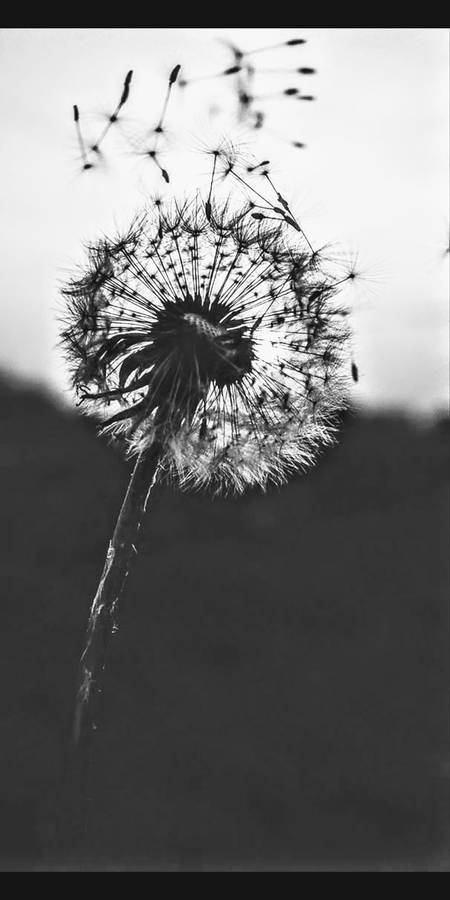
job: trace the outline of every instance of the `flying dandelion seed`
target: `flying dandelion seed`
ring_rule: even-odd
[[[257,132],[264,131],[293,149],[304,148],[304,142],[296,139],[296,135],[286,136],[270,126],[270,114],[277,102],[289,100],[313,101],[315,97],[301,92],[300,87],[288,84],[266,93],[255,92],[260,78],[271,74],[288,78],[292,75],[315,75],[316,69],[309,66],[282,67],[273,69],[259,65],[259,56],[276,49],[285,49],[290,57],[293,48],[306,43],[305,39],[295,38],[276,45],[261,47],[246,51],[227,41],[221,41],[232,54],[229,65],[210,73],[199,73],[193,77],[187,77],[179,63],[170,70],[161,113],[155,125],[150,128],[146,127],[144,137],[126,134],[123,129],[123,108],[129,99],[134,70],[127,71],[119,99],[112,113],[105,113],[102,129],[93,142],[87,144],[82,133],[78,106],[73,105],[73,114],[82,172],[98,168],[105,160],[103,149],[105,140],[112,130],[118,131],[122,142],[126,145],[127,153],[150,162],[167,184],[171,181],[170,168],[164,168],[161,161],[162,151],[167,150],[166,115],[174,86],[181,91],[188,89],[189,99],[191,86],[199,83],[223,81],[225,90],[234,95],[234,113],[232,117],[242,126]],[[221,103],[216,104],[216,113],[221,113]],[[295,117],[289,125],[295,125]],[[220,97],[215,89],[216,100]]]
[[[101,146],[110,130],[119,120],[119,114],[129,98],[131,81],[133,76],[133,70],[129,70],[126,75],[123,86],[120,98],[113,112],[107,115],[107,121],[101,132],[95,141],[89,148],[89,152],[99,156],[101,151]],[[94,168],[94,164],[88,157],[88,152],[81,132],[79,110],[77,105],[73,105],[73,112],[76,131],[82,163],[82,170],[88,170]]]

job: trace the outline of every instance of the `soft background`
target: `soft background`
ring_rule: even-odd
[[[357,250],[366,275],[354,293],[355,351],[361,377],[353,389],[354,411],[343,417],[340,444],[326,452],[315,470],[280,489],[226,501],[161,487],[155,488],[109,656],[102,724],[97,740],[85,867],[105,869],[446,870],[448,866],[448,303],[448,32],[443,29],[138,29],[4,29],[0,34],[2,325],[0,332],[0,489],[2,497],[0,675],[0,867],[9,871],[64,868],[57,824],[80,649],[108,540],[129,476],[129,467],[72,408],[57,340],[58,283],[81,258],[80,242],[121,223],[161,182],[124,152],[117,135],[105,143],[105,167],[80,177],[70,107],[78,102],[87,129],[98,134],[102,112],[111,112],[128,68],[135,72],[126,128],[157,120],[169,70],[179,61],[192,76],[230,65],[227,49],[213,38],[229,36],[246,50],[303,35],[306,47],[272,52],[272,66],[313,65],[319,72],[304,88],[317,96],[317,103],[274,102],[269,126],[308,145],[299,155],[282,142],[260,134],[254,153],[272,159],[275,173],[313,242],[334,242],[344,256]],[[167,125],[183,133],[183,144],[166,155],[175,189],[197,184],[208,168],[198,150],[232,125],[242,143],[253,137],[231,120],[231,98],[223,82],[192,86],[190,106],[175,94]]]
[[[2,252],[2,320],[0,354],[4,366],[50,384],[60,394],[65,384],[63,365],[55,346],[59,283],[82,257],[80,243],[127,221],[137,205],[164,185],[155,168],[132,155],[113,133],[104,143],[106,169],[79,175],[78,151],[72,117],[72,104],[79,104],[83,129],[93,141],[119,97],[126,71],[134,69],[130,100],[123,110],[126,133],[137,135],[141,121],[151,128],[159,116],[169,71],[179,62],[186,78],[222,71],[234,61],[223,40],[231,40],[246,50],[275,44],[294,37],[305,37],[307,44],[254,55],[254,65],[271,69],[315,66],[317,76],[261,74],[254,91],[265,95],[293,85],[318,97],[315,103],[278,99],[266,101],[267,129],[252,133],[234,123],[230,115],[213,115],[216,106],[232,113],[231,80],[213,80],[193,85],[185,94],[175,89],[167,120],[172,149],[163,157],[177,193],[196,186],[209,169],[209,161],[198,153],[202,145],[213,146],[219,135],[230,135],[260,159],[269,157],[275,177],[314,244],[332,243],[336,253],[357,253],[366,277],[355,297],[356,347],[362,377],[354,399],[370,405],[400,405],[426,413],[448,405],[448,260],[443,259],[448,243],[448,54],[447,29],[68,29],[3,29],[0,33],[1,192],[0,233]],[[272,136],[272,131],[305,142],[308,149],[296,151]]]

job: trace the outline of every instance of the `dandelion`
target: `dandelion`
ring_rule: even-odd
[[[101,431],[120,444],[135,464],[91,610],[81,666],[74,727],[75,744],[83,739],[90,748],[96,728],[108,639],[117,629],[116,614],[151,488],[159,479],[172,479],[184,488],[209,488],[216,492],[240,492],[251,486],[283,482],[292,472],[309,468],[321,447],[333,441],[337,414],[345,404],[349,368],[346,311],[338,299],[345,278],[334,279],[326,272],[321,253],[313,250],[297,223],[285,211],[290,207],[261,206],[247,199],[238,210],[232,208],[230,200],[214,200],[210,191],[205,202],[198,197],[180,204],[156,200],[138,216],[126,233],[88,246],[86,267],[62,289],[66,304],[61,342],[70,366],[73,387],[82,410],[100,417]]]
[[[100,432],[115,442],[134,463],[130,481],[109,546],[100,581],[91,607],[80,669],[73,732],[77,773],[84,781],[81,792],[87,802],[90,763],[98,722],[108,642],[117,629],[117,613],[152,486],[168,479],[184,489],[208,489],[214,494],[241,493],[248,488],[282,484],[294,472],[307,470],[316,460],[321,449],[335,440],[339,412],[344,408],[351,381],[358,382],[358,370],[351,353],[347,309],[341,298],[344,285],[355,277],[353,269],[337,276],[323,250],[315,250],[287,200],[274,183],[268,159],[249,160],[227,139],[205,151],[211,166],[206,191],[180,203],[155,197],[122,234],[102,238],[88,246],[84,266],[62,287],[65,307],[60,341],[70,370],[73,389],[82,412],[100,419]],[[222,70],[187,79],[179,64],[171,69],[158,121],[131,150],[149,161],[168,186],[171,177],[160,161],[167,143],[166,118],[174,87],[182,91],[197,81],[223,80],[237,93],[237,120],[259,131],[267,127],[266,103],[275,100],[314,100],[293,82],[316,71],[307,66],[271,70],[252,58],[274,48],[264,46],[247,52],[229,44],[233,57]],[[93,145],[84,139],[78,105],[72,107],[82,170],[94,169],[112,126],[120,127],[133,76],[131,69],[125,78],[120,99]],[[265,74],[293,78],[268,93],[256,93],[257,76]],[[226,184],[240,200],[219,199],[218,186]],[[300,37],[275,46],[291,48],[306,42]],[[75,805],[79,814],[80,790],[75,789]],[[288,141],[296,149],[306,146],[300,140]],[[87,811],[82,825],[86,836]]]
[[[301,242],[289,240],[285,221],[269,217],[251,202],[232,212],[228,204],[214,205],[197,201],[169,208],[162,203],[141,215],[126,236],[111,241],[103,240],[89,249],[87,271],[63,290],[69,304],[63,342],[71,367],[73,384],[83,410],[100,415],[103,431],[124,446],[128,455],[140,458],[158,445],[161,472],[188,487],[211,487],[216,491],[243,491],[245,487],[283,481],[290,472],[312,464],[318,447],[329,440],[333,418],[344,402],[346,379],[343,374],[347,351],[345,311],[337,300],[340,285],[322,271],[321,257]]]

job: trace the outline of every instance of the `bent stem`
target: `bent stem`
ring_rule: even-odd
[[[102,680],[106,662],[106,654],[110,636],[116,629],[115,612],[124,587],[133,553],[137,552],[135,544],[150,492],[156,480],[161,456],[161,445],[155,442],[148,451],[140,454],[135,465],[107,553],[103,571],[91,608],[86,637],[85,647],[80,660],[80,673],[73,728],[73,738],[75,747],[90,739],[97,726],[96,715],[99,696],[102,690]]]
[[[101,578],[91,607],[84,649],[81,657],[72,736],[62,774],[57,812],[49,850],[58,865],[64,860],[70,865],[84,864],[89,853],[88,829],[94,741],[98,723],[100,697],[102,693],[107,650],[110,637],[116,629],[115,615],[124,587],[132,557],[136,552],[136,542],[150,492],[156,481],[161,461],[162,445],[156,440],[148,451],[140,454],[135,464],[126,493],[109,546]]]

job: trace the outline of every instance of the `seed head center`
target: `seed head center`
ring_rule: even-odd
[[[226,330],[222,327],[213,324],[205,319],[202,315],[195,313],[185,313],[183,319],[192,327],[201,335],[212,340],[216,339],[224,334]]]

